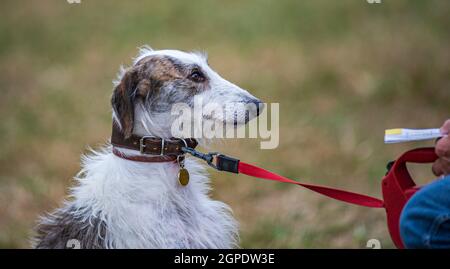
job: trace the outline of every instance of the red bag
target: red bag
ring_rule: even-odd
[[[403,249],[404,246],[400,236],[399,222],[401,213],[406,203],[421,187],[416,185],[407,169],[406,163],[432,163],[438,158],[435,152],[434,148],[418,148],[404,153],[394,162],[385,176],[382,181],[382,189],[384,204],[387,216],[387,225],[392,239],[397,248]]]

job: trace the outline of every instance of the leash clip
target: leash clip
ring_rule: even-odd
[[[181,149],[184,153],[188,153],[195,157],[206,161],[209,166],[219,171],[225,171],[235,173],[239,173],[239,160],[216,152],[204,153],[200,152],[188,147],[182,147]]]
[[[211,152],[207,154],[210,158],[211,161],[207,161],[207,164],[211,167],[217,170],[219,170],[219,168],[218,168],[216,163],[213,162],[216,162],[216,157],[220,155],[219,154],[218,152]]]
[[[194,157],[204,160],[208,165],[217,170],[219,170],[214,162],[216,156],[220,154],[218,152],[214,152],[204,153],[197,151],[195,149],[188,147],[182,147],[181,149],[184,153],[188,153]]]

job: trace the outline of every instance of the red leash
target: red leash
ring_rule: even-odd
[[[260,178],[268,180],[273,180],[285,183],[295,184],[301,186],[328,197],[341,201],[362,206],[377,208],[383,208],[384,204],[382,200],[376,198],[361,194],[346,191],[329,187],[322,186],[302,183],[290,179],[266,170],[265,169],[240,161],[238,167],[239,173],[245,174],[249,176]]]
[[[323,195],[337,200],[356,205],[374,208],[385,208],[387,217],[388,228],[392,239],[398,248],[404,248],[400,235],[399,222],[401,212],[406,203],[419,188],[412,179],[407,169],[406,163],[410,162],[415,163],[432,163],[438,158],[433,148],[422,148],[411,150],[405,153],[389,166],[388,171],[382,181],[382,186],[383,200],[361,194],[323,186],[301,183],[256,166],[249,164],[228,156],[217,153],[211,153],[205,154],[190,148],[182,148],[183,151],[206,161],[211,166],[218,170],[236,173],[241,173],[250,176],[263,179],[298,185],[306,188]]]
[[[195,157],[205,160],[212,167],[220,171],[225,171],[235,173],[241,173],[250,176],[263,179],[298,185],[306,188],[323,195],[337,200],[357,205],[375,208],[383,208],[384,204],[382,200],[365,195],[328,187],[303,183],[290,179],[256,166],[243,162],[239,160],[216,152],[204,154],[193,149],[185,147],[181,149],[186,153],[188,153]]]

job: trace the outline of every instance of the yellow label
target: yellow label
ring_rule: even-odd
[[[398,128],[396,129],[389,129],[385,130],[385,135],[401,135],[402,133],[402,129]]]

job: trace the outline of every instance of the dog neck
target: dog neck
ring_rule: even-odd
[[[194,148],[199,144],[196,140],[192,138],[185,139],[175,138],[166,139],[152,136],[140,136],[133,134],[126,137],[117,124],[114,123],[112,130],[111,143],[113,147],[112,153],[121,158],[133,161],[142,162],[168,162],[179,161],[182,157],[184,160],[184,154],[183,147],[188,148]]]

